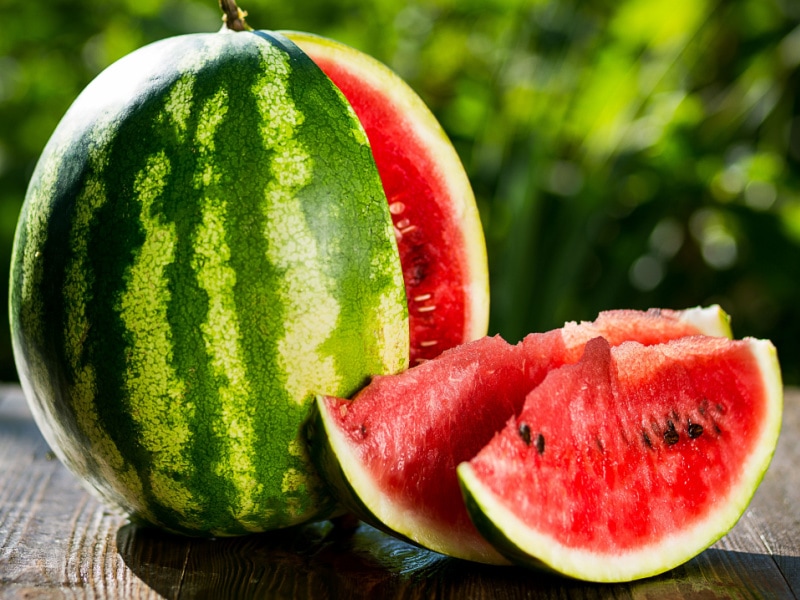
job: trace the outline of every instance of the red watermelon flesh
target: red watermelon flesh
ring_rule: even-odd
[[[590,341],[580,362],[553,371],[528,395],[523,410],[470,462],[458,467],[471,513],[484,535],[513,560],[526,564],[544,564],[569,576],[598,581],[624,581],[660,573],[692,558],[728,531],[742,514],[767,467],[779,435],[782,394],[779,369],[771,343],[749,339],[737,341],[699,336],[648,347],[630,341],[612,349],[602,337]]]
[[[398,375],[377,377],[351,401],[329,397],[318,398],[318,433],[311,442],[319,468],[346,506],[368,522],[424,547],[453,556],[489,563],[507,562],[477,532],[463,504],[456,471],[458,464],[473,457],[512,416],[519,413],[528,392],[542,381],[550,370],[579,359],[587,341],[603,333],[615,344],[631,338],[648,344],[695,334],[730,335],[727,318],[718,307],[680,311],[611,311],[602,313],[594,323],[568,324],[562,329],[527,336],[520,344],[511,345],[498,337],[487,337],[451,350],[432,360]]]
[[[285,32],[329,77],[349,101],[366,132],[389,204],[404,277],[409,310],[410,362],[412,366],[431,358],[450,348],[486,335],[488,323],[488,280],[484,239],[471,187],[457,154],[434,117],[416,94],[389,69],[368,56],[339,43],[306,33]]]

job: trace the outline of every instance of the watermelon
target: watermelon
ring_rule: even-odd
[[[735,340],[696,336],[647,347],[631,341],[612,348],[603,337],[590,341],[580,362],[554,370],[526,399],[523,410],[473,458],[457,467],[469,510],[480,531],[505,556],[523,565],[543,566],[571,577],[600,582],[628,581],[660,573],[691,559],[726,533],[742,515],[767,468],[779,437],[782,403],[782,384],[775,349],[769,341],[751,339]]]
[[[527,393],[544,379],[550,370],[579,360],[588,341],[603,334],[615,345],[632,339],[649,345],[697,333],[727,337],[731,334],[727,315],[717,306],[679,311],[607,311],[590,323],[569,323],[561,329],[530,335],[514,346],[497,336],[483,338],[448,351],[427,362],[399,374],[373,378],[372,382],[351,400],[333,397],[319,397],[310,430],[312,458],[344,506],[367,522],[418,545],[447,555],[481,562],[503,564],[509,561],[489,544],[473,525],[462,499],[456,467],[479,452],[506,423],[521,410]]]
[[[373,155],[367,135],[349,101],[317,65],[284,34],[262,31],[235,32],[225,27],[221,33],[186,35],[159,41],[126,56],[98,76],[71,106],[45,148],[33,174],[17,227],[11,269],[10,316],[14,351],[21,382],[39,427],[58,457],[94,491],[138,520],[178,533],[223,536],[268,530],[328,516],[336,504],[311,463],[301,432],[316,394],[352,395],[373,376],[405,370],[412,346],[424,347],[409,330],[403,263],[381,174],[377,161],[433,153],[418,139],[410,151]],[[421,275],[417,289],[450,289],[458,299],[435,334],[456,344],[486,327],[485,268],[478,250],[470,260]],[[413,247],[445,262],[458,254],[440,254],[433,245],[450,242],[459,223],[469,222],[470,244],[483,247],[476,220],[446,219],[448,234],[415,240]],[[428,196],[414,214],[433,220],[473,201],[456,172],[459,199]],[[351,88],[374,67],[363,60],[349,70]],[[453,186],[434,189],[449,194]]]
[[[489,296],[486,252],[480,220],[469,181],[457,154],[437,121],[419,97],[396,74],[374,59],[343,44],[311,34],[299,32],[283,32],[316,62],[347,98],[365,129],[386,192],[402,265],[409,311],[409,325],[411,334],[410,363],[414,365],[434,357],[445,350],[485,335],[487,331]]]

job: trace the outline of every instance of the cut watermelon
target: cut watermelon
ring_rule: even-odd
[[[367,135],[389,204],[402,265],[409,311],[410,365],[427,360],[450,348],[486,335],[488,323],[489,291],[485,244],[479,215],[469,181],[457,154],[438,122],[415,92],[399,77],[378,61],[344,44],[308,33],[287,31],[283,33],[302,49],[330,78],[351,104]]]
[[[782,404],[781,376],[774,347],[767,341],[749,339],[735,341],[699,336],[648,347],[630,341],[612,349],[601,337],[588,343],[581,362],[554,370],[527,398],[523,409],[473,460],[458,467],[469,510],[480,531],[506,556],[520,564],[545,566],[571,577],[603,582],[626,581],[661,573],[690,559],[724,535],[742,515],[768,466],[779,435]]]
[[[449,351],[430,361],[396,376],[378,377],[351,401],[330,397],[317,398],[318,412],[311,427],[313,459],[343,504],[367,522],[419,545],[448,555],[489,563],[507,562],[476,532],[463,503],[456,473],[456,465],[473,457],[512,416],[518,414],[529,391],[544,379],[549,370],[579,360],[586,342],[602,333],[614,344],[633,339],[648,344],[700,333],[730,337],[728,318],[717,306],[683,311],[613,311],[602,313],[594,323],[567,324],[564,328],[541,334],[532,334],[515,347],[497,337],[481,339]]]

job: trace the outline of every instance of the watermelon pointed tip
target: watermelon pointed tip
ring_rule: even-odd
[[[717,337],[733,338],[730,315],[723,310],[718,304],[714,304],[705,307],[697,306],[680,311],[680,319],[683,321],[696,327],[706,335]]]

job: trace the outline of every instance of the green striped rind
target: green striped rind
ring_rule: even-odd
[[[404,369],[408,354],[407,314],[402,276],[386,200],[362,128],[340,93],[305,55],[284,37],[264,32],[182,36],[150,45],[119,61],[96,79],[75,102],[52,137],[34,173],[18,227],[13,256],[10,307],[14,345],[20,377],[41,429],[62,460],[110,501],[138,517],[175,531],[226,535],[286,526],[324,515],[333,503],[310,465],[300,431],[315,393],[350,396],[373,375]]]

